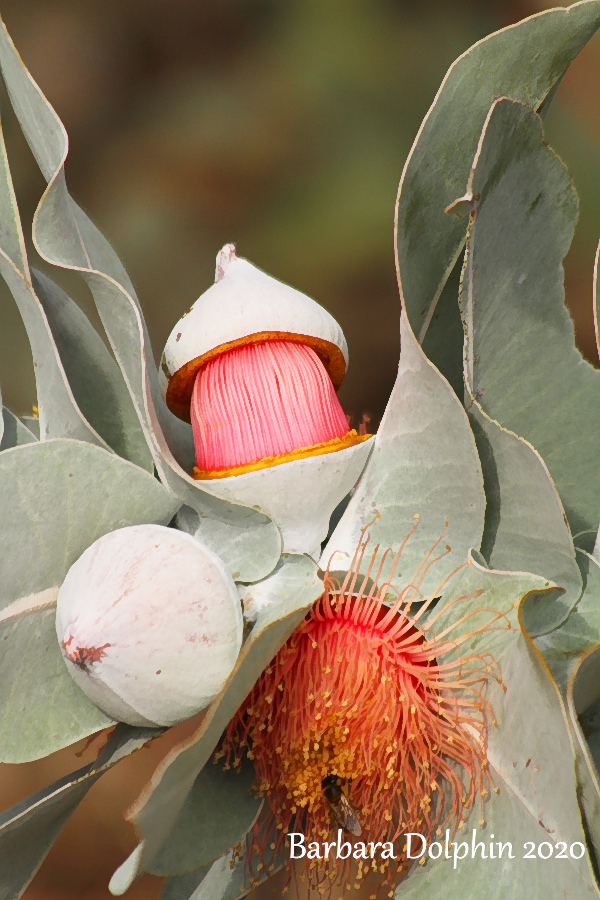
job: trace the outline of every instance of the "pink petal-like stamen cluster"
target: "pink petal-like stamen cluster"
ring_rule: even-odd
[[[206,363],[196,377],[191,406],[191,419],[194,437],[197,469],[207,471],[235,467],[343,437],[350,429],[328,373],[314,350],[306,344],[282,340],[268,340],[231,349]]]

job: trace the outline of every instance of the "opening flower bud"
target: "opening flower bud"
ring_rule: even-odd
[[[240,600],[233,580],[218,557],[190,535],[158,525],[140,525],[112,531],[91,545],[70,569],[58,594],[56,625],[58,638],[69,673],[92,701],[111,717],[135,725],[172,725],[186,719],[206,707],[220,691],[233,668],[242,644],[243,622]]]
[[[166,402],[175,414],[192,422],[196,460],[194,477],[202,481],[204,489],[224,499],[263,510],[274,519],[282,531],[285,550],[316,553],[327,532],[330,515],[358,479],[371,450],[370,436],[351,430],[335,392],[346,372],[348,356],[346,342],[337,321],[311,298],[279,282],[235,255],[235,248],[228,244],[217,256],[216,281],[181,319],[167,341],[160,370]]]
[[[249,469],[257,462],[274,461],[281,456],[310,455],[317,447],[325,452],[353,444],[356,434],[351,431],[330,379],[321,360],[310,346],[290,341],[272,340],[231,349],[210,361],[198,372],[192,397],[191,414],[196,452],[197,477],[207,478]]]

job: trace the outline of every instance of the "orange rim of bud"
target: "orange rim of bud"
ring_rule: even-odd
[[[190,422],[190,406],[196,375],[203,365],[226,351],[245,345],[273,340],[282,340],[305,344],[311,347],[319,357],[325,367],[336,391],[341,386],[346,370],[346,362],[340,349],[334,344],[324,339],[313,336],[276,331],[255,333],[220,345],[183,365],[177,372],[171,374],[163,360],[163,371],[169,381],[165,399],[168,407],[176,416],[185,421]],[[204,474],[193,476],[198,478],[217,477],[226,477],[222,475],[211,475]],[[293,453],[299,453],[304,449],[308,450],[311,448],[301,448]],[[240,474],[237,470],[227,474]],[[252,466],[260,469],[262,465]],[[306,451],[305,456],[312,454]]]
[[[195,467],[192,474],[193,478],[197,480],[210,480],[234,476],[274,466],[296,460],[330,453],[350,447],[369,439],[372,435],[368,434],[359,434],[353,429],[342,437],[332,439],[328,441],[314,445],[300,448],[285,453],[267,457],[235,467],[211,470],[201,470]]]

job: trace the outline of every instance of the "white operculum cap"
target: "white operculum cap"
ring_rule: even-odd
[[[282,532],[285,551],[318,553],[320,543],[327,533],[331,513],[356,482],[372,448],[364,423],[357,434],[346,416],[336,394],[347,367],[348,351],[340,326],[326,310],[309,297],[267,275],[247,261],[236,256],[234,245],[226,245],[217,256],[215,283],[196,302],[175,327],[165,347],[161,369],[166,402],[174,413],[191,421],[195,447],[196,466],[193,474],[205,491],[236,503],[260,509],[273,519]]]
[[[241,605],[235,584],[219,557],[191,536],[171,528],[147,524],[120,529],[107,534],[88,548],[70,569],[58,594],[56,624],[58,639],[67,668],[78,685],[97,706],[114,719],[138,726],[158,725],[168,726],[181,722],[208,706],[224,685],[234,666],[242,644],[243,624]]]

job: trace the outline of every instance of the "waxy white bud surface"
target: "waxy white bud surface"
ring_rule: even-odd
[[[161,388],[169,406],[176,415],[189,420],[189,406],[195,374],[213,351],[220,351],[255,338],[263,339],[267,336],[301,340],[313,347],[323,360],[336,388],[341,383],[348,364],[348,347],[341,328],[331,314],[310,297],[270,276],[246,260],[236,256],[234,245],[226,245],[217,256],[216,282],[203,293],[177,323],[167,341],[162,357],[159,375]]]
[[[193,537],[171,528],[149,524],[123,528],[105,535],[88,548],[70,569],[58,594],[56,625],[58,638],[69,673],[90,699],[112,718],[134,725],[173,725],[201,711],[218,694],[234,667],[242,643],[243,623],[241,604],[234,582],[219,557]]]

